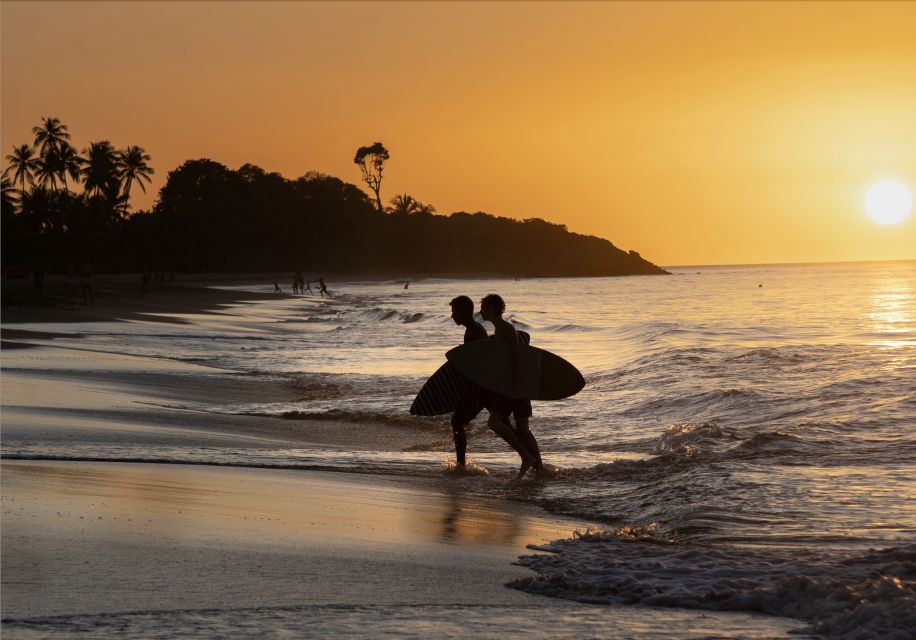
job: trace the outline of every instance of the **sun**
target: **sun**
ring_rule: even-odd
[[[910,192],[904,184],[891,180],[885,180],[871,186],[865,196],[865,207],[870,217],[877,222],[884,225],[896,224],[907,218],[912,208],[912,197]]]

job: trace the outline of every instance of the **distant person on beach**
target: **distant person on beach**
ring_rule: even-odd
[[[303,293],[308,292],[310,295],[313,294],[313,290],[311,288],[311,280],[307,280],[305,284],[305,288],[303,292]]]
[[[466,427],[485,407],[488,400],[493,394],[472,384],[465,396],[460,399],[451,420],[456,456],[457,467],[464,468],[466,463]],[[451,310],[451,317],[456,324],[465,327],[463,343],[489,338],[483,326],[474,319],[474,302],[467,296],[462,295],[455,298],[450,302]]]
[[[329,298],[333,297],[328,290],[325,282],[323,276],[318,277],[319,291],[323,299],[326,293]]]
[[[84,259],[80,264],[77,270],[83,301],[86,306],[95,306],[94,297],[93,284],[94,268],[88,260]]]
[[[490,294],[481,299],[480,312],[482,317],[494,325],[494,339],[504,341],[509,345],[515,364],[513,379],[513,390],[510,395],[498,395],[488,407],[490,415],[487,425],[498,434],[518,452],[522,461],[518,474],[519,478],[523,477],[532,466],[537,471],[541,471],[543,467],[538,444],[529,427],[529,419],[532,415],[531,401],[520,397],[520,377],[518,373],[521,366],[521,349],[522,341],[518,332],[513,325],[502,317],[505,310],[505,302],[498,294]],[[515,430],[506,427],[510,413],[515,419]]]
[[[404,287],[403,287],[406,291],[409,287],[409,281],[405,281]]]

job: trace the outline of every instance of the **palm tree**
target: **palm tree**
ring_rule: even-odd
[[[54,210],[54,198],[49,191],[35,184],[30,191],[22,193],[20,200],[20,214],[27,227],[35,232],[41,232],[53,228]]]
[[[417,207],[416,209],[416,213],[421,214],[431,214],[436,213],[436,209],[433,205],[429,204],[424,204],[418,201],[416,203]]]
[[[60,145],[55,155],[55,163],[58,174],[62,181],[65,192],[69,192],[67,184],[67,176],[69,175],[74,181],[78,181],[81,174],[81,159],[75,148],[71,146],[68,142],[64,141]]]
[[[8,176],[4,173],[0,181],[0,208],[3,212],[12,211],[16,204],[13,185]]]
[[[34,149],[26,143],[17,147],[13,146],[13,153],[7,156],[8,168],[2,173],[5,177],[11,170],[13,173],[12,182],[20,181],[20,192],[25,192],[25,185],[27,181],[31,184],[33,181],[33,175],[38,167],[38,159],[34,155]]]
[[[410,195],[405,193],[406,194],[398,194],[390,200],[391,205],[388,209],[388,212],[394,214],[409,214],[415,212],[418,204],[416,200]]]
[[[117,197],[118,185],[118,153],[108,140],[90,143],[89,147],[83,151],[84,156],[81,160],[82,168],[82,175],[84,179],[84,189],[86,193],[98,195],[103,194],[107,197],[113,196]]]
[[[435,206],[423,204],[412,196],[406,193],[397,195],[390,200],[391,206],[386,210],[390,213],[407,215],[414,214],[431,214],[436,212]]]
[[[44,117],[40,126],[33,127],[32,131],[35,136],[35,145],[43,156],[50,151],[57,151],[62,143],[68,141],[71,137],[67,126],[60,122],[59,118],[53,117]]]
[[[151,176],[155,170],[147,164],[152,158],[144,149],[138,146],[129,146],[124,150],[118,153],[118,176],[122,184],[125,201],[129,200],[132,183],[136,181],[145,194],[146,191],[143,182],[151,183]]]
[[[59,168],[59,155],[57,149],[50,148],[36,160],[35,178],[36,177],[40,186],[45,187],[50,183],[52,193],[56,192],[56,181],[61,172]]]

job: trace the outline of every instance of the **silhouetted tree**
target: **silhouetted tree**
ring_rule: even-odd
[[[35,146],[17,145],[6,159],[8,164],[3,173],[2,249],[4,262],[17,261],[22,264],[44,263],[58,268],[88,252],[95,254],[95,259],[111,268],[137,268],[142,265],[134,249],[142,243],[134,231],[140,226],[127,228],[125,224],[128,199],[133,184],[139,181],[144,189],[152,170],[148,163],[150,157],[139,147],[129,147],[120,153],[107,141],[91,143],[82,158],[69,142],[70,133],[58,118],[42,118],[41,125],[33,128]],[[159,240],[163,240],[160,230],[166,226],[160,222],[148,223],[152,218],[148,216],[143,231]],[[83,176],[86,180],[82,195],[75,195],[69,191],[68,178],[77,181]],[[19,186],[18,212],[12,209],[11,180]]]
[[[34,141],[35,146],[39,149],[40,157],[36,171],[36,175],[41,185],[50,184],[52,193],[56,191],[56,182],[61,173],[60,151],[63,144],[67,143],[71,137],[67,126],[61,123],[57,117],[44,117],[40,126],[33,127]]]
[[[44,155],[49,152],[58,150],[62,142],[69,141],[71,137],[67,125],[62,124],[58,118],[54,117],[43,117],[41,125],[32,128],[32,132],[35,136],[34,141],[35,146],[39,149],[40,154]]]
[[[52,193],[56,191],[56,182],[60,173],[59,166],[58,155],[56,149],[49,149],[38,158],[34,176],[40,186],[46,189],[49,185]]]
[[[38,158],[35,157],[34,150],[30,145],[24,144],[17,147],[14,145],[13,153],[5,157],[9,164],[3,175],[7,175],[11,170],[13,174],[13,181],[20,181],[20,192],[24,194],[26,182],[32,184],[34,173],[38,167]]]
[[[42,186],[34,185],[31,190],[23,194],[20,201],[20,213],[28,231],[35,233],[54,230],[57,216],[52,192]]]
[[[208,159],[189,160],[168,174],[153,211],[125,215],[133,183],[150,183],[149,156],[138,146],[118,152],[108,141],[90,143],[81,162],[82,194],[71,194],[66,183],[73,174],[74,159],[60,122],[46,117],[36,136],[40,156],[28,145],[14,147],[3,181],[2,252],[4,261],[60,268],[90,252],[100,268],[115,270],[152,268],[192,271],[253,271],[293,269],[353,272],[474,273],[484,267],[491,274],[537,276],[610,275],[665,272],[633,252],[626,253],[604,239],[567,232],[566,226],[535,218],[522,222],[481,212],[434,215],[435,209],[405,193],[392,198],[390,212],[403,215],[386,215],[381,208],[379,185],[388,151],[379,143],[360,149],[356,157],[375,196],[335,177],[311,171],[293,181],[249,163],[235,170]],[[18,213],[11,207],[12,181],[22,187]],[[56,190],[58,179],[63,181],[64,189]]]
[[[389,159],[389,153],[382,143],[376,141],[373,145],[360,147],[357,152],[353,162],[360,167],[363,181],[372,189],[375,194],[378,211],[384,210],[380,196],[380,188],[385,161]]]
[[[119,176],[118,155],[115,149],[109,141],[104,140],[97,142],[92,142],[84,152],[84,157],[82,161],[82,174],[84,181],[84,191],[90,195],[103,195],[111,200],[117,197],[119,189]]]
[[[129,201],[131,185],[136,181],[145,194],[146,191],[143,182],[151,183],[151,176],[155,170],[148,164],[151,159],[150,155],[146,153],[144,149],[138,146],[128,146],[125,150],[118,152],[118,158],[117,175],[121,182],[124,198]]]
[[[420,214],[431,214],[436,212],[435,206],[427,205],[420,202],[410,195],[405,193],[397,195],[390,200],[391,206],[386,209],[388,213],[399,215]]]
[[[5,211],[13,211],[16,205],[15,192],[13,185],[11,181],[5,173],[0,180],[0,207]]]
[[[75,148],[71,146],[68,142],[64,141],[59,144],[53,163],[62,181],[65,193],[69,191],[67,183],[68,174],[74,181],[78,181],[81,175],[81,170],[82,160]]]

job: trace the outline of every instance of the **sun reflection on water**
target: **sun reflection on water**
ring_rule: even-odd
[[[887,347],[900,347],[916,344],[914,337],[914,322],[916,302],[914,298],[913,283],[907,279],[899,277],[887,277],[876,281],[871,298],[872,308],[866,315],[872,332],[881,336],[870,344]]]

